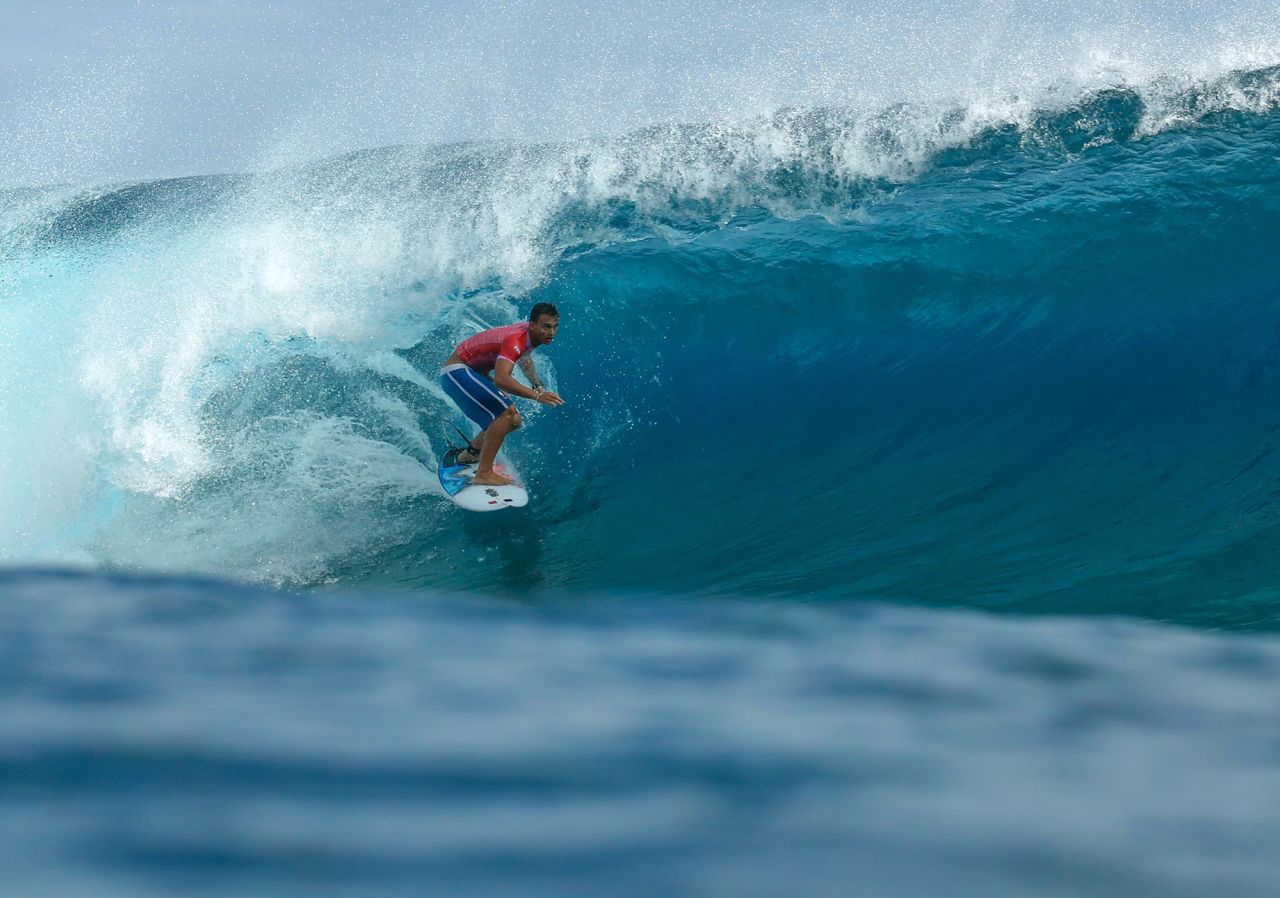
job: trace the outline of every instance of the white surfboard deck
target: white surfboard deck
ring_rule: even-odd
[[[440,467],[438,473],[440,482],[448,498],[458,506],[467,510],[481,512],[523,507],[528,504],[528,494],[515,471],[509,465],[495,464],[494,471],[516,479],[516,484],[499,486],[477,485],[470,482],[476,471],[477,464]]]

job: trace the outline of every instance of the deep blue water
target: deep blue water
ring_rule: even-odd
[[[0,642],[1,865],[17,894],[684,895],[1274,895],[1280,887],[1280,704],[1277,700],[1280,504],[1280,71],[1238,71],[1194,88],[1101,90],[1005,119],[960,108],[797,109],[743,122],[659,127],[613,139],[542,145],[481,144],[373,149],[298,169],[104,186],[0,191]],[[442,498],[433,467],[461,419],[434,382],[439,363],[465,334],[517,319],[538,300],[560,306],[561,334],[538,363],[567,406],[533,410],[507,445],[533,496],[523,511],[466,516]]]

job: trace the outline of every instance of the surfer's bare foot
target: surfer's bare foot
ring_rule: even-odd
[[[497,473],[490,470],[490,472],[476,473],[472,479],[472,483],[478,485],[494,486],[509,485],[514,483],[513,479]]]

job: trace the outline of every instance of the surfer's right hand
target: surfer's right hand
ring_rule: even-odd
[[[538,402],[552,406],[559,406],[564,404],[564,400],[553,392],[544,390],[537,397]]]

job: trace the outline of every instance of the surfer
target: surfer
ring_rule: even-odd
[[[443,461],[444,465],[479,463],[472,482],[478,485],[504,485],[514,481],[493,469],[494,460],[507,434],[523,425],[522,419],[510,396],[514,395],[554,407],[565,403],[557,394],[544,388],[533,363],[532,352],[536,347],[553,342],[559,322],[558,310],[551,303],[539,303],[532,307],[528,321],[486,330],[463,341],[445,362],[441,372],[443,389],[465,414],[481,428],[481,433],[461,449],[451,449]],[[526,387],[511,376],[517,363],[532,386]]]

